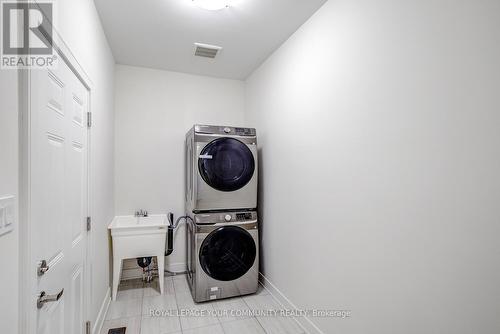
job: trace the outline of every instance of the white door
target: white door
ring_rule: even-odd
[[[30,74],[30,159],[29,163],[30,187],[30,212],[31,230],[30,254],[33,271],[32,285],[33,315],[31,319],[36,334],[84,334],[86,310],[86,273],[87,239],[86,218],[88,214],[88,131],[86,119],[90,93],[61,57],[57,68],[53,70],[32,70]],[[60,295],[58,300],[37,305],[37,299],[42,291],[56,299]],[[42,259],[46,261],[49,268],[43,275],[35,274],[36,269]]]

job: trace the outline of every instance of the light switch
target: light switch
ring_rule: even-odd
[[[4,207],[0,206],[0,231],[4,228],[5,224],[5,216],[6,218],[5,211],[6,211]]]
[[[9,232],[13,230],[15,223],[15,196],[8,196],[0,198],[0,236]]]
[[[12,203],[12,204],[5,207],[5,217],[4,226],[6,227],[12,225],[14,221],[14,203]]]

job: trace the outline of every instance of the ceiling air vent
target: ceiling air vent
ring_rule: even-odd
[[[196,48],[195,51],[195,56],[210,58],[215,58],[217,54],[222,48],[222,47],[211,45],[199,43],[194,43]]]

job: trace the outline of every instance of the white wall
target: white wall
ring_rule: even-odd
[[[107,226],[114,215],[113,172],[113,145],[114,137],[113,106],[114,60],[103,32],[93,1],[89,0],[74,0],[70,1],[54,1],[58,15],[55,22],[56,29],[69,46],[76,58],[87,72],[94,84],[91,99],[91,107],[93,112],[94,126],[92,130],[92,145],[91,149],[92,167],[92,188],[93,242],[91,246],[94,256],[91,262],[93,267],[92,280],[91,311],[90,320],[94,323],[109,286],[109,276],[108,237]],[[18,95],[17,72],[2,70],[0,74],[0,99],[1,103],[0,120],[0,152],[1,156],[0,173],[0,196],[7,194],[18,195]],[[18,265],[19,245],[17,229],[13,232],[0,238],[0,260],[3,265],[0,277],[0,295],[2,299],[0,306],[0,333],[18,333],[19,271]]]
[[[184,214],[184,146],[185,134],[195,123],[206,124],[239,125],[243,124],[244,104],[244,85],[242,81],[213,78],[159,70],[117,65],[116,69],[115,118],[116,137],[115,170],[116,215],[129,215],[141,208],[153,213],[163,214],[171,210],[177,217]],[[174,253],[166,258],[166,269],[185,270],[185,234],[183,228],[176,232]],[[128,268],[134,263],[129,261]]]
[[[262,224],[264,274],[296,305],[305,309],[317,308],[352,309],[352,317],[346,320],[323,318],[311,319],[325,333],[500,333],[500,241],[500,130],[500,2],[483,0],[466,1],[428,0],[421,1],[397,0],[330,0],[247,80],[247,125],[256,127],[259,135],[261,170],[260,208]]]
[[[9,70],[0,70],[0,197],[11,195],[16,196],[16,203],[18,200],[18,108],[17,71]],[[18,309],[19,253],[18,249],[19,239],[18,233],[19,227],[17,221],[13,232],[0,236],[0,263],[5,264],[0,272],[0,294],[1,298],[0,307],[0,333],[18,333]]]
[[[93,125],[91,135],[91,210],[93,222],[92,242],[91,249],[93,253],[92,263],[92,274],[91,319],[93,325],[110,284],[109,269],[109,247],[107,227],[114,215],[114,59],[104,34],[100,20],[93,1],[89,0],[73,0],[71,1],[56,1],[58,8],[58,30],[82,66],[86,70],[94,85],[91,97],[91,106],[93,114]]]

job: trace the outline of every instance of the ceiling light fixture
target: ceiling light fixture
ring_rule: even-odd
[[[198,7],[208,10],[218,10],[229,7],[231,2],[231,0],[192,0],[193,3]]]

